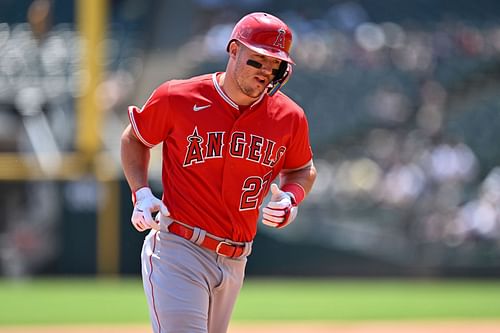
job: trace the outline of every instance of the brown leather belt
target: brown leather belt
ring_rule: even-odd
[[[193,242],[220,255],[227,257],[234,258],[240,257],[244,255],[249,255],[245,251],[247,248],[244,243],[236,243],[229,240],[225,240],[205,232],[203,237],[200,242],[192,237],[196,233],[195,228],[173,220],[168,227],[168,231]],[[199,238],[199,235],[195,237]]]

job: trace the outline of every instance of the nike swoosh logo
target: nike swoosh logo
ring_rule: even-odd
[[[208,104],[210,105],[198,106],[195,104],[193,107],[193,111],[197,112],[207,108],[211,106],[212,105]]]

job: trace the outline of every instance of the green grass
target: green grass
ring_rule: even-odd
[[[135,279],[131,280],[60,279],[45,279],[16,282],[0,281],[0,324],[54,324],[89,323],[133,323],[148,322],[147,305],[140,280]]]
[[[313,320],[317,321],[344,320],[404,320],[479,319],[500,319],[500,281],[440,281],[384,280],[262,280],[248,279],[240,295],[233,317],[234,321],[279,320]],[[38,279],[19,282],[0,280],[0,325],[43,324],[140,323],[148,323],[147,306],[140,279],[97,280],[93,279]]]
[[[347,281],[343,280],[316,280],[309,283],[298,281],[255,281],[248,283],[242,291],[234,316],[235,320],[279,319],[286,320],[410,320],[500,318],[500,282],[470,281],[437,281],[385,280],[376,281],[372,280]]]

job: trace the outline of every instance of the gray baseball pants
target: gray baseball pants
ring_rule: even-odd
[[[144,289],[148,303],[152,326],[155,333],[225,333],[228,327],[235,302],[242,286],[247,257],[235,259],[225,257],[203,248],[183,238],[168,232],[162,224],[160,232],[153,230],[146,236],[142,251],[142,275]]]

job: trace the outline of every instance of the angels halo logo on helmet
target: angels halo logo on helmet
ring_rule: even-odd
[[[292,72],[292,64],[295,64],[289,54],[292,46],[292,33],[288,26],[278,18],[270,14],[262,12],[256,12],[244,16],[234,27],[229,41],[227,45],[227,51],[229,51],[229,45],[234,41],[238,41],[253,51],[262,55],[275,58],[282,60],[278,72],[269,84],[267,93],[271,96],[275,94],[288,80]]]

